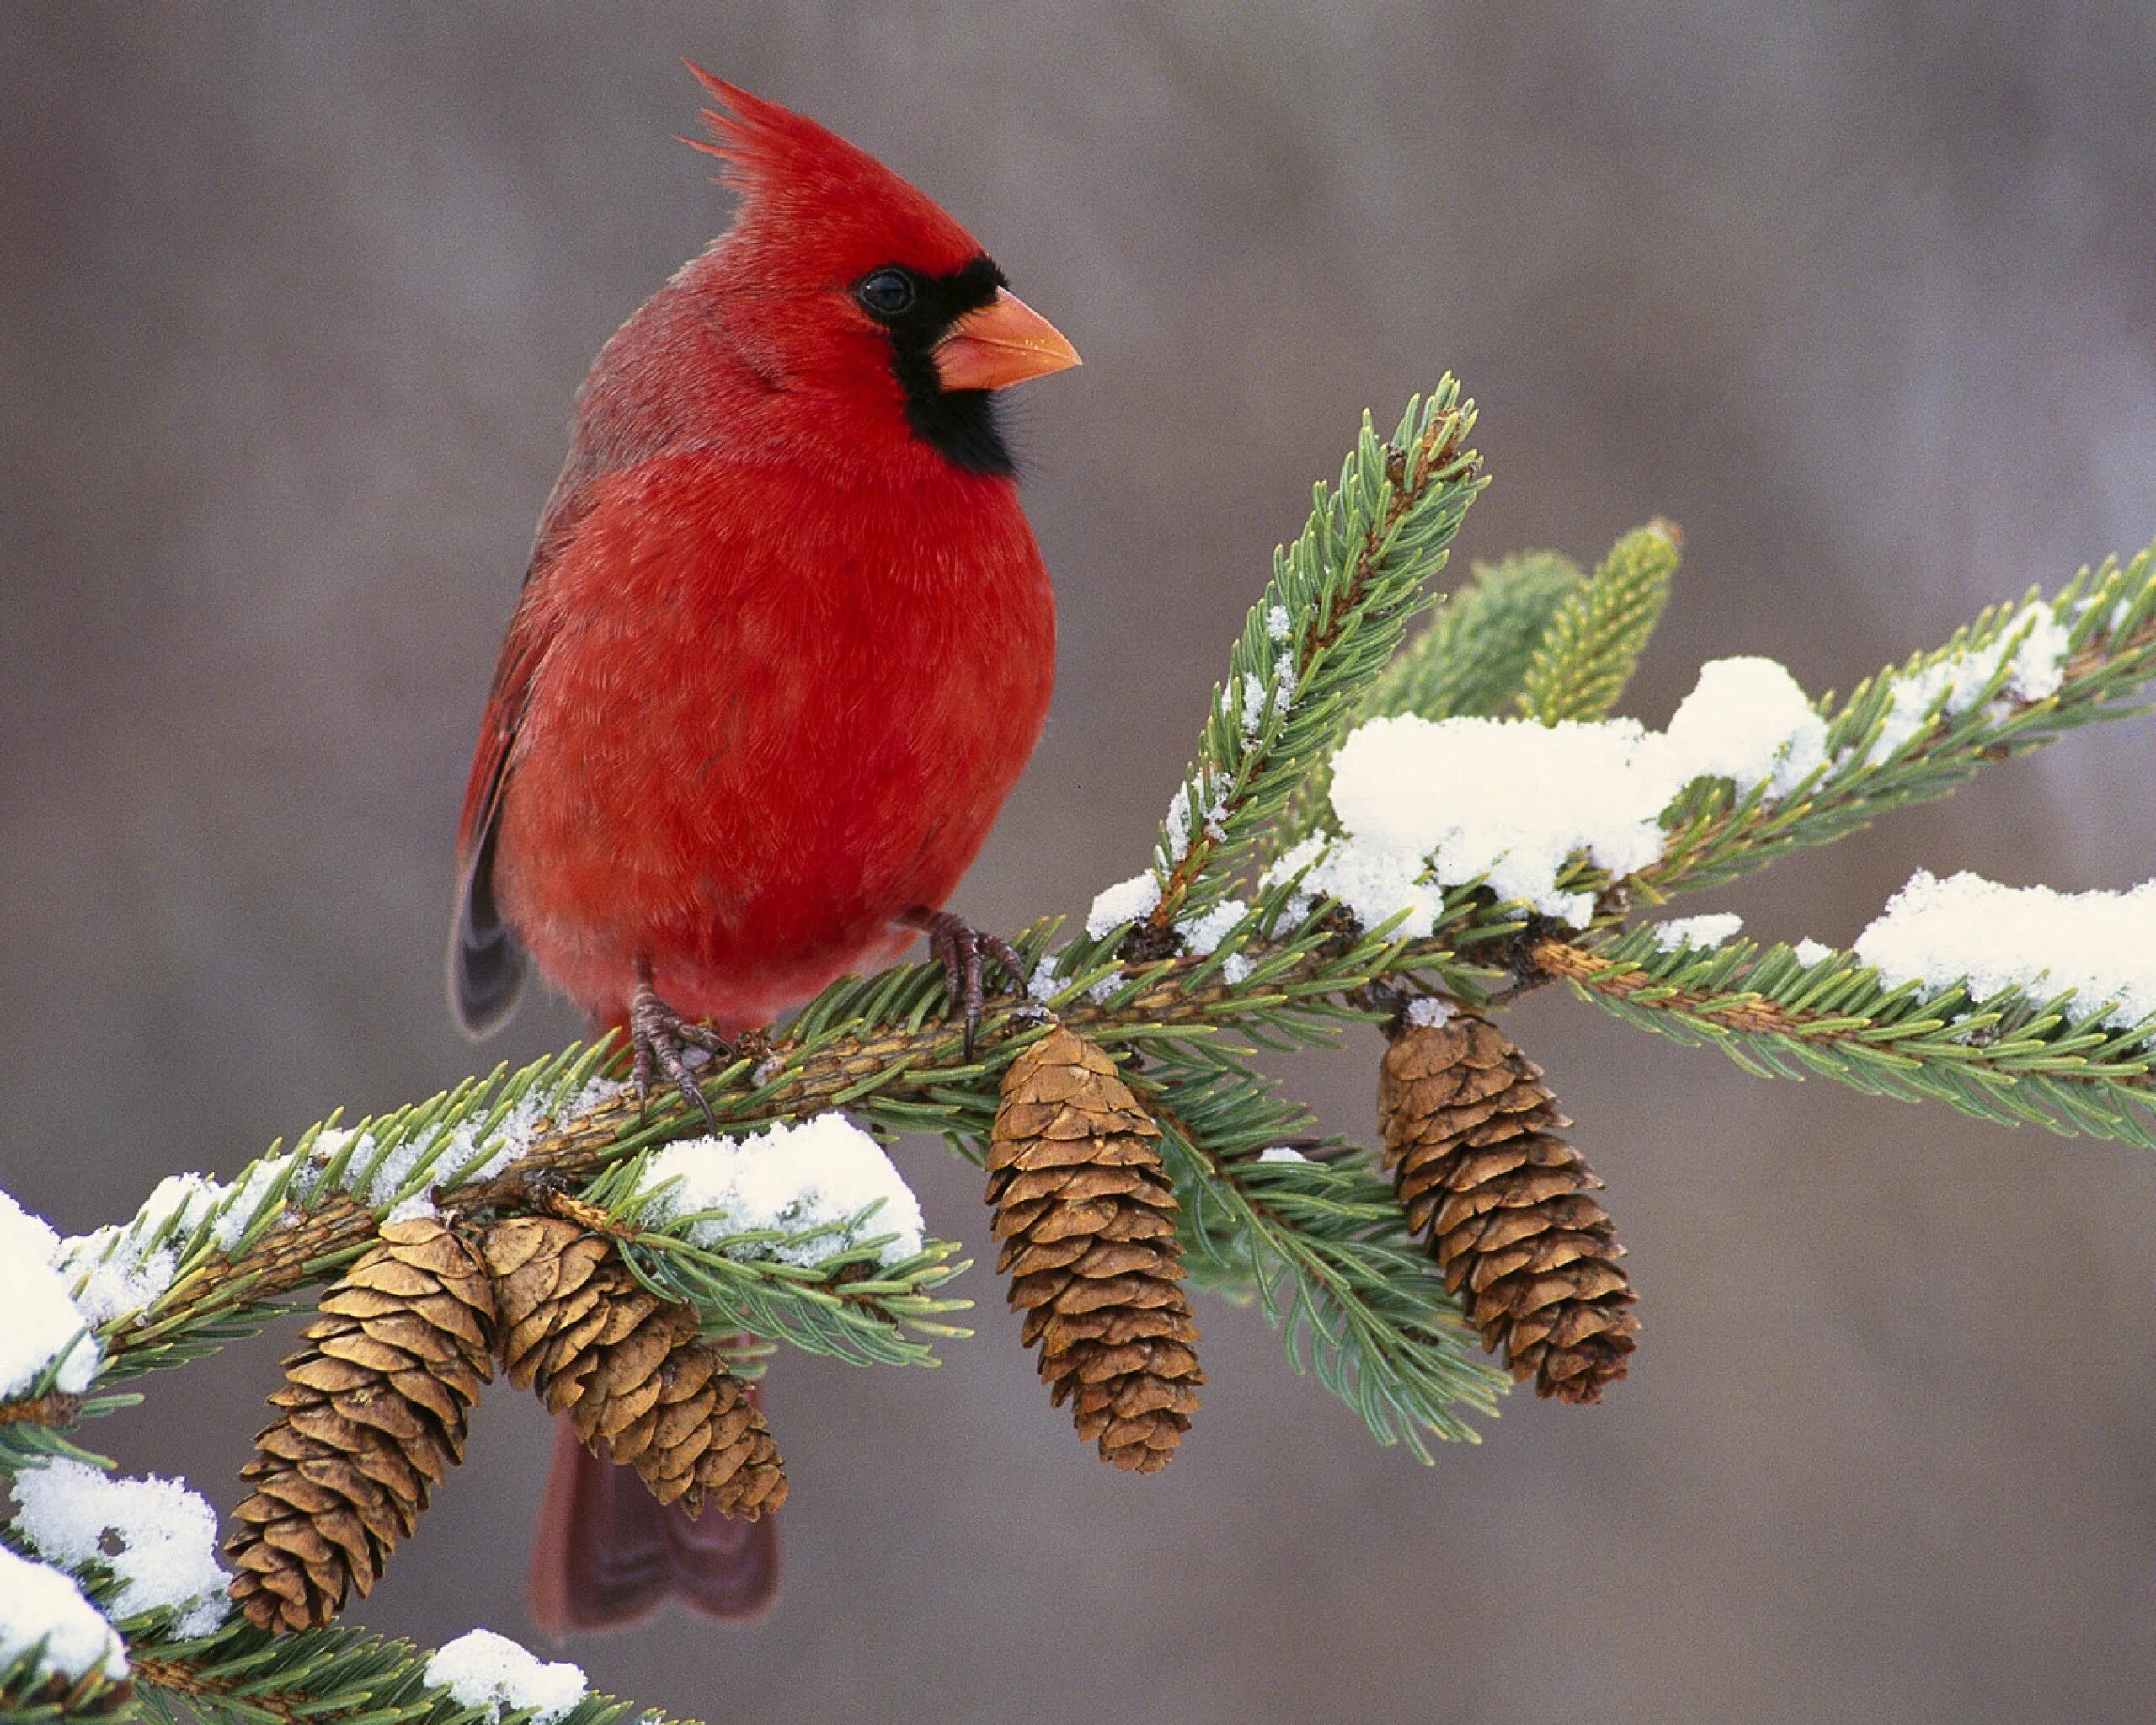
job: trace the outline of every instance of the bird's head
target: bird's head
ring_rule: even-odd
[[[929,198],[870,157],[814,122],[689,66],[724,111],[703,110],[713,141],[685,140],[723,163],[721,177],[742,199],[733,227],[723,241],[734,290],[733,314],[751,323],[793,388],[812,389],[860,412],[883,407],[901,414],[910,432],[967,471],[1007,475],[1012,465],[993,417],[992,392],[1081,363],[1075,348],[1045,319],[1007,290],[1002,273],[977,240]]]

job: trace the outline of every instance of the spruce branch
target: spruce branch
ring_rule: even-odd
[[[1806,964],[1789,948],[1737,942],[1716,948],[1662,950],[1648,928],[1593,948],[1558,940],[1538,940],[1527,949],[1531,964],[1622,1020],[1689,1044],[1713,1046],[1755,1076],[1800,1079],[1814,1072],[1866,1093],[1942,1102],[1961,1112],[2001,1124],[2035,1124],[2061,1135],[2089,1135],[2156,1148],[2156,1021],[2122,1026],[2105,1023],[2115,1002],[2079,1001],[2069,994],[2039,1000],[2014,990],[1977,999],[1964,984],[1930,989],[1912,981],[1892,988],[1846,953]]]
[[[1335,1140],[1310,1143],[1316,1154],[1264,1160],[1263,1151],[1310,1126],[1301,1109],[1279,1102],[1266,1081],[1228,1049],[1179,1048],[1135,1079],[1163,1133],[1163,1146],[1183,1212],[1186,1253],[1207,1271],[1199,1285],[1254,1293],[1268,1322],[1282,1332],[1290,1362],[1355,1410],[1380,1445],[1403,1444],[1423,1462],[1433,1460],[1426,1439],[1477,1441],[1464,1412],[1492,1414],[1509,1382],[1476,1355],[1474,1337],[1422,1252],[1409,1237],[1401,1207],[1369,1156]]]
[[[2032,591],[2021,604],[1994,606],[1943,645],[1863,682],[1838,708],[1827,701],[1828,765],[1813,782],[1780,802],[1723,783],[1699,785],[1672,809],[1662,857],[1631,879],[1648,897],[1714,888],[1754,872],[1793,849],[1825,844],[1854,833],[1890,809],[1946,796],[1985,765],[2024,756],[2082,725],[2140,711],[2143,686],[2156,676],[2156,546],[2121,565],[2114,558],[2079,574],[2048,601]],[[2041,629],[2064,630],[2068,653],[2057,687],[2040,695],[2016,692],[2015,649]]]
[[[616,1163],[586,1190],[594,1208],[613,1206],[607,1220],[625,1262],[639,1282],[663,1299],[693,1308],[708,1334],[745,1333],[859,1365],[937,1365],[931,1348],[907,1334],[961,1339],[973,1332],[941,1321],[943,1315],[970,1308],[972,1301],[939,1296],[935,1291],[970,1268],[971,1260],[952,1261],[959,1248],[950,1242],[929,1241],[921,1252],[886,1265],[879,1254],[891,1236],[875,1233],[873,1206],[846,1222],[791,1231],[770,1229],[735,1232],[705,1245],[691,1239],[688,1231],[703,1218],[692,1214],[661,1226],[638,1226],[638,1213],[649,1201],[634,1195],[643,1179],[640,1156]]]
[[[426,1679],[430,1653],[408,1642],[335,1627],[275,1637],[240,1621],[204,1640],[175,1642],[145,1636],[130,1646],[136,1708],[163,1725],[211,1717],[264,1725],[476,1725],[494,1717],[488,1707],[467,1706]],[[670,1716],[605,1695],[587,1695],[558,1719],[558,1725],[671,1724]],[[506,1724],[531,1717],[514,1708],[503,1716]]]
[[[1316,485],[1309,522],[1293,545],[1275,551],[1273,576],[1231,651],[1226,681],[1215,692],[1197,756],[1161,826],[1152,866],[1160,892],[1143,925],[1149,944],[1165,948],[1178,921],[1200,917],[1225,898],[1267,823],[1278,814],[1332,740],[1341,717],[1390,660],[1432,575],[1443,566],[1467,508],[1484,483],[1479,456],[1464,447],[1476,414],[1449,375],[1423,399],[1411,400],[1390,441],[1380,445],[1368,415],[1335,488]]]
[[[1673,523],[1658,520],[1620,538],[1592,578],[1570,593],[1552,615],[1524,674],[1517,702],[1524,715],[1545,724],[1601,718],[1611,710],[1630,679],[1666,604],[1681,552],[1682,537]]]
[[[1358,916],[1310,886],[1326,837],[1287,843],[1323,814],[1331,755],[1359,718],[1492,718],[1509,702],[1540,721],[1595,718],[1614,702],[1662,607],[1678,547],[1662,523],[1625,536],[1592,578],[1550,553],[1482,567],[1412,648],[1395,652],[1483,478],[1465,441],[1474,414],[1449,377],[1381,445],[1369,425],[1247,620],[1153,859],[1143,918],[1075,935],[1045,920],[1019,939],[1034,997],[992,1002],[972,1042],[933,963],[836,981],[790,1021],[696,1075],[718,1131],[732,1137],[841,1108],[881,1137],[926,1131],[979,1161],[1008,1068],[1060,1024],[1106,1050],[1156,1124],[1184,1258],[1199,1286],[1257,1301],[1296,1364],[1356,1409],[1375,1437],[1429,1459],[1431,1439],[1469,1439],[1504,1389],[1369,1151],[1323,1135],[1257,1064],[1262,1050],[1337,1046],[1348,1026],[1434,1027],[1552,978],[1621,1018],[1778,1077],[1822,1074],[1862,1092],[1940,1101],[1975,1117],[2156,1146],[2156,1020],[2125,1023],[2115,1001],[1931,982],[1890,985],[1849,953],[1805,958],[1788,947],[1671,945],[1668,930],[1626,926],[1633,905],[1730,880],[2087,724],[2130,712],[2156,670],[2156,551],[2083,573],[2056,596],[1990,610],[1947,644],[1816,708],[1773,666],[1807,744],[1774,756],[1783,782],[1696,777],[1639,831],[1645,865],[1615,879],[1573,855],[1556,884],[1588,907],[1570,929],[1473,879],[1434,885],[1424,857],[1416,907]],[[956,1336],[958,1246],[931,1239],[894,1262],[875,1208],[801,1226],[732,1226],[717,1209],[682,1215],[651,1175],[659,1147],[707,1132],[703,1114],[670,1092],[640,1112],[621,1082],[622,1049],[602,1039],[348,1125],[336,1114],[221,1183],[190,1175],[164,1183],[131,1219],[62,1248],[77,1309],[93,1312],[99,1370],[80,1395],[59,1391],[57,1363],[0,1404],[0,1477],[74,1449],[69,1432],[138,1397],[115,1387],[247,1335],[405,1226],[495,1242],[526,1229],[612,1266],[604,1297],[663,1317],[673,1341],[708,1365],[709,1336],[737,1332],[861,1364],[933,1364],[932,1341]],[[158,1719],[472,1725],[480,1713],[428,1685],[418,1649],[334,1628],[270,1637],[239,1623],[184,1643],[153,1620],[125,1624],[137,1710]],[[0,1720],[84,1716],[124,1699],[109,1683],[58,1692],[24,1659],[0,1672]],[[1463,1071],[1444,1130],[1479,1156],[1484,1103]],[[624,1704],[590,1697],[565,1725],[622,1725]],[[1445,734],[1551,737],[1519,721]],[[507,1286],[519,1267],[488,1260],[485,1284]]]

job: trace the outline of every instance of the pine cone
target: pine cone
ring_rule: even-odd
[[[1182,1290],[1176,1201],[1154,1141],[1160,1135],[1102,1049],[1060,1027],[1020,1055],[1006,1075],[989,1153],[987,1200],[996,1208],[993,1231],[1003,1243],[997,1268],[1011,1274],[1010,1304],[1023,1311],[1022,1342],[1042,1347],[1038,1368],[1056,1406],[1070,1399],[1081,1439],[1097,1439],[1101,1456],[1121,1469],[1154,1473],[1168,1464],[1198,1406],[1197,1330]]]
[[[237,1572],[229,1590],[250,1620],[262,1628],[292,1630],[323,1626],[344,1606],[350,1588],[366,1596],[399,1539],[411,1535],[433,1486],[462,1458],[469,1408],[491,1373],[488,1353],[496,1314],[488,1277],[470,1247],[438,1220],[416,1220],[384,1225],[376,1242],[321,1300],[322,1316],[302,1332],[306,1346],[285,1361],[286,1383],[269,1398],[282,1414],[259,1436],[257,1455],[241,1471],[256,1489],[235,1513],[242,1526],[227,1546]]]
[[[1534,1377],[1538,1395],[1576,1402],[1598,1402],[1607,1384],[1625,1375],[1638,1326],[1610,1217],[1591,1193],[1603,1186],[1575,1150],[1550,1130],[1567,1125],[1536,1067],[1486,1018],[1458,1011],[1444,1025],[1408,1025],[1388,1047],[1380,1071],[1380,1108],[1385,1159],[1413,1232],[1425,1234],[1451,1293],[1465,1295],[1467,1315],[1491,1353],[1500,1348],[1516,1380]]]
[[[500,1348],[506,1375],[520,1387],[535,1385],[550,1410],[568,1413],[577,1438],[595,1452],[632,1468],[661,1504],[679,1500],[693,1518],[708,1506],[751,1520],[782,1505],[788,1490],[781,1461],[763,1416],[717,1347],[700,1337],[694,1311],[662,1300],[641,1286],[606,1238],[554,1217],[515,1217],[493,1226],[482,1245],[500,1308]]]

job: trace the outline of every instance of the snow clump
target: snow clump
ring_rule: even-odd
[[[744,1140],[707,1136],[673,1144],[649,1158],[639,1190],[656,1193],[670,1180],[678,1183],[659,1194],[649,1215],[659,1221],[713,1212],[688,1226],[689,1239],[708,1247],[738,1234],[770,1230],[797,1234],[820,1226],[837,1229],[802,1245],[773,1242],[742,1245],[733,1255],[813,1265],[873,1236],[892,1235],[877,1252],[881,1263],[893,1265],[922,1251],[924,1223],[918,1200],[875,1139],[839,1114],[826,1112],[796,1124],[779,1124]],[[880,1199],[880,1208],[857,1226],[853,1218]]]
[[[0,1327],[0,1400],[28,1394],[56,1361],[58,1367],[53,1386],[65,1393],[79,1393],[90,1386],[101,1363],[101,1348],[88,1332],[91,1322],[69,1296],[72,1278],[61,1268],[61,1242],[50,1225],[22,1208],[10,1195],[0,1191],[0,1310],[7,1315]]]
[[[1591,896],[1560,890],[1557,879],[1577,856],[1620,878],[1644,867],[1661,853],[1660,814],[1685,786],[1701,777],[1730,777],[1743,790],[1763,786],[1769,798],[1786,795],[1824,764],[1825,724],[1786,670],[1769,659],[1740,658],[1709,662],[1665,732],[1652,731],[1630,718],[1553,724],[1473,717],[1433,721],[1411,715],[1369,720],[1350,736],[1336,757],[1331,801],[1344,834],[1318,860],[1305,880],[1309,889],[1336,896],[1368,927],[1406,911],[1397,932],[1412,939],[1430,932],[1442,901],[1441,887],[1485,878],[1499,896],[1575,926],[1591,917]]]
[[[24,1467],[13,1484],[19,1508],[13,1526],[40,1556],[78,1573],[92,1566],[104,1566],[117,1584],[109,1608],[120,1620],[170,1608],[178,1612],[174,1632],[184,1638],[205,1635],[226,1620],[231,1606],[225,1590],[230,1578],[216,1562],[217,1518],[207,1501],[179,1482],[160,1477],[116,1478],[81,1461],[59,1457]]]
[[[531,1725],[551,1725],[568,1714],[585,1696],[589,1683],[580,1668],[570,1662],[543,1662],[515,1641],[488,1630],[477,1629],[444,1644],[430,1658],[424,1674],[427,1684],[445,1688],[463,1706],[487,1708],[496,1722],[511,1712],[531,1711]]]
[[[72,1578],[52,1566],[23,1557],[0,1545],[0,1666],[9,1665],[38,1647],[37,1670],[73,1680],[97,1669],[109,1680],[125,1679],[129,1669],[122,1642],[108,1621],[96,1610]]]
[[[1964,980],[1977,1001],[2010,987],[2039,999],[2071,990],[2085,1009],[2108,1000],[2117,1003],[2104,1022],[2129,1026],[2156,1014],[2156,879],[2127,891],[2060,892],[2047,887],[2012,888],[1964,871],[1943,880],[1919,869],[1854,942],[1854,952],[1892,987],[1913,980],[1939,988]]]
[[[1954,718],[1970,709],[2004,669],[2007,676],[2001,693],[2006,699],[2026,702],[2047,698],[2061,687],[2069,653],[2071,625],[2047,605],[2033,604],[2022,608],[1984,645],[1954,653],[1917,670],[1892,677],[1890,704],[1881,731],[1860,757],[1864,763],[1877,763],[1890,758],[1924,730],[1934,712]]]
[[[1657,945],[1664,951],[1673,951],[1683,947],[1716,948],[1735,937],[1742,927],[1742,916],[1734,913],[1714,913],[1669,920],[1650,927]]]
[[[1139,921],[1150,913],[1160,900],[1160,884],[1153,873],[1148,870],[1105,889],[1095,897],[1086,920],[1086,932],[1091,938],[1100,940],[1124,923]]]

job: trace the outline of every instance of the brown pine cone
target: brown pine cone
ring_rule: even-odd
[[[1154,1143],[1160,1135],[1102,1049],[1061,1027],[1019,1055],[1005,1076],[987,1162],[995,1234],[1003,1243],[997,1268],[1011,1274],[1010,1304],[1023,1311],[1022,1342],[1041,1346],[1038,1369],[1057,1406],[1070,1399],[1081,1439],[1097,1439],[1101,1456],[1123,1470],[1155,1472],[1170,1461],[1199,1404],[1195,1327],[1182,1290],[1175,1196]]]
[[[658,1298],[638,1282],[610,1242],[565,1220],[524,1216],[503,1220],[488,1231],[482,1246],[500,1309],[500,1348],[506,1375],[519,1386],[536,1386],[549,1409],[568,1414],[574,1434],[587,1447],[634,1470],[660,1503],[680,1501],[693,1518],[708,1506],[751,1520],[781,1506],[788,1489],[775,1443],[747,1386],[728,1370],[719,1348],[700,1337],[694,1311]]]
[[[292,1630],[323,1626],[344,1606],[350,1589],[366,1595],[399,1539],[411,1535],[433,1486],[462,1458],[469,1408],[488,1378],[495,1314],[489,1280],[469,1245],[437,1220],[385,1223],[376,1242],[321,1299],[321,1316],[302,1332],[307,1345],[285,1362],[286,1383],[269,1398],[281,1414],[259,1436],[257,1455],[241,1471],[256,1489],[235,1513],[242,1527],[227,1545],[237,1572],[229,1591],[253,1623],[268,1629]]]
[[[1487,1019],[1460,1010],[1441,1025],[1407,1025],[1389,1046],[1381,1067],[1379,1103],[1385,1160],[1413,1232],[1426,1234],[1449,1290],[1464,1300],[1486,1349],[1502,1354],[1516,1380],[1534,1377],[1537,1394],[1576,1402],[1598,1402],[1607,1384],[1625,1375],[1638,1325],[1611,1218],[1591,1193],[1603,1186],[1575,1150],[1551,1130],[1567,1125],[1536,1067]]]

